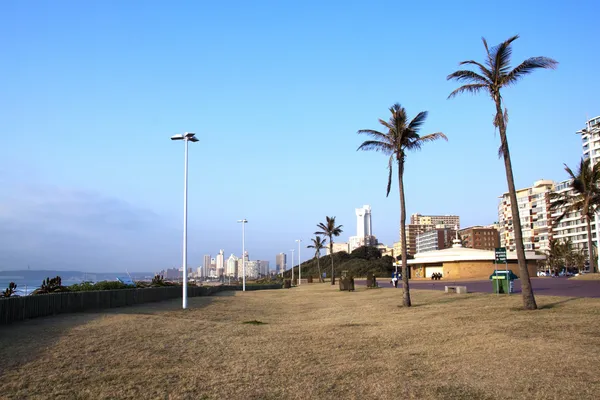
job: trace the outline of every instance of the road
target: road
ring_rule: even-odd
[[[600,281],[591,281],[573,280],[562,277],[537,277],[531,279],[532,284],[535,294],[544,295],[574,297],[581,297],[600,298]],[[410,287],[415,289],[436,290],[444,290],[444,286],[449,285],[455,285],[466,286],[469,292],[477,292],[492,293],[492,284],[490,280],[474,281],[465,281],[443,280],[436,281],[426,280],[410,281]],[[521,293],[521,280],[516,280],[514,285],[515,293]],[[377,281],[382,288],[393,288],[393,285],[388,282]],[[355,280],[355,284],[361,286],[366,286],[366,280]],[[403,287],[400,281],[398,288]]]

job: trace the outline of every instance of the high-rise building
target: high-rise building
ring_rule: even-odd
[[[226,276],[233,277],[237,277],[238,264],[238,260],[240,260],[233,254],[231,254],[227,261],[227,265],[225,273]]]
[[[276,255],[276,272],[277,274],[281,274],[285,271],[287,258],[285,253],[280,253]]]
[[[552,238],[560,242],[570,240],[573,249],[580,249],[587,253],[587,224],[584,218],[579,211],[564,216],[552,229]],[[571,179],[555,184],[555,193],[562,195],[571,195],[573,191],[571,184]],[[591,222],[592,230],[592,238],[593,242],[597,242],[598,234],[596,225],[597,219],[595,215]],[[552,218],[556,218],[562,214],[564,210],[557,210],[552,214]]]
[[[223,276],[224,274],[225,267],[224,262],[224,250],[221,249],[216,257],[216,262],[215,260],[216,266],[217,276]]]
[[[355,209],[357,220],[357,237],[363,237],[372,235],[371,216],[371,209],[370,205],[364,205],[363,207]]]
[[[357,235],[349,237],[348,247],[348,251],[351,252],[357,248],[363,246],[375,246],[379,243],[376,238],[372,233],[371,214],[371,209],[370,205],[364,205],[363,207],[355,209],[357,220]]]
[[[416,235],[416,253],[420,253],[429,251],[440,250],[452,247],[452,241],[454,238],[456,233],[455,229],[449,228],[442,224],[435,228]]]
[[[203,269],[202,267],[198,267],[197,270],[196,275],[198,278],[202,278],[203,276]]]
[[[500,246],[500,238],[499,231],[492,227],[474,226],[459,230],[460,238],[462,242],[462,246],[466,248],[471,248],[485,250],[494,250]]]
[[[211,262],[211,256],[209,255],[204,255],[203,260],[203,277],[208,277],[209,275],[210,266]]]
[[[586,127],[575,133],[581,134],[583,154],[584,159],[591,158],[592,165],[594,165],[600,161],[600,116],[587,120]]]
[[[268,276],[269,274],[269,261],[259,260],[257,261],[259,274],[261,276]]]
[[[517,199],[519,214],[522,230],[523,244],[525,251],[545,251],[549,249],[549,240],[553,237],[552,226],[552,217],[549,212],[550,202],[550,195],[555,189],[555,185],[553,181],[549,180],[540,180],[535,182],[533,186],[517,190]],[[500,203],[498,209],[501,247],[506,247],[508,251],[516,251],[510,198],[508,193],[504,193],[500,198]]]

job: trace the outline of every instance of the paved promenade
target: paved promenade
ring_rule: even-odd
[[[600,281],[590,281],[572,280],[562,277],[537,277],[531,279],[533,288],[535,294],[542,295],[574,297],[581,297],[600,298]],[[424,280],[420,280],[410,281],[410,287],[415,289],[438,290],[444,290],[444,286],[449,285],[455,285],[466,286],[469,292],[479,292],[492,293],[492,284],[490,280],[472,281],[463,281],[445,280],[443,279],[438,281]],[[378,280],[379,285],[383,288],[394,288],[388,281],[384,281]],[[514,285],[516,294],[521,292],[521,280],[516,280]],[[355,283],[362,286],[366,285],[366,280],[356,280]],[[403,287],[400,281],[398,288]]]

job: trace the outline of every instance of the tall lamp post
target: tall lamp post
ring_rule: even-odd
[[[293,284],[294,278],[294,249],[292,249],[290,250],[292,254],[291,267],[292,274],[291,279],[291,284]]]
[[[246,289],[246,280],[245,259],[245,225],[248,221],[245,219],[244,219],[236,221],[239,223],[242,223],[242,247],[243,245],[242,254],[243,274],[243,290],[245,293]]]
[[[298,272],[299,278],[298,285],[302,284],[301,283],[301,244],[302,240],[301,239],[297,239],[296,242],[298,242],[298,258],[299,274]]]
[[[185,148],[184,153],[184,205],[183,228],[183,293],[182,308],[187,309],[187,199],[188,177],[188,142],[197,142],[200,140],[195,137],[195,133],[187,132],[186,133],[173,135],[170,140],[182,140],[185,142],[184,147]]]

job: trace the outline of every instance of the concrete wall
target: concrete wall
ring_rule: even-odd
[[[492,261],[457,261],[453,262],[447,262],[443,263],[443,278],[446,279],[489,279],[489,276],[494,273],[495,265]],[[412,265],[411,278],[423,278],[428,275],[427,270],[428,264],[423,265]],[[516,275],[520,277],[520,272],[517,262],[506,265],[501,263],[496,267],[500,270],[508,269],[513,271]],[[528,264],[529,277],[536,276],[537,270],[536,261],[530,260]],[[440,264],[429,264],[430,269],[439,268]]]

